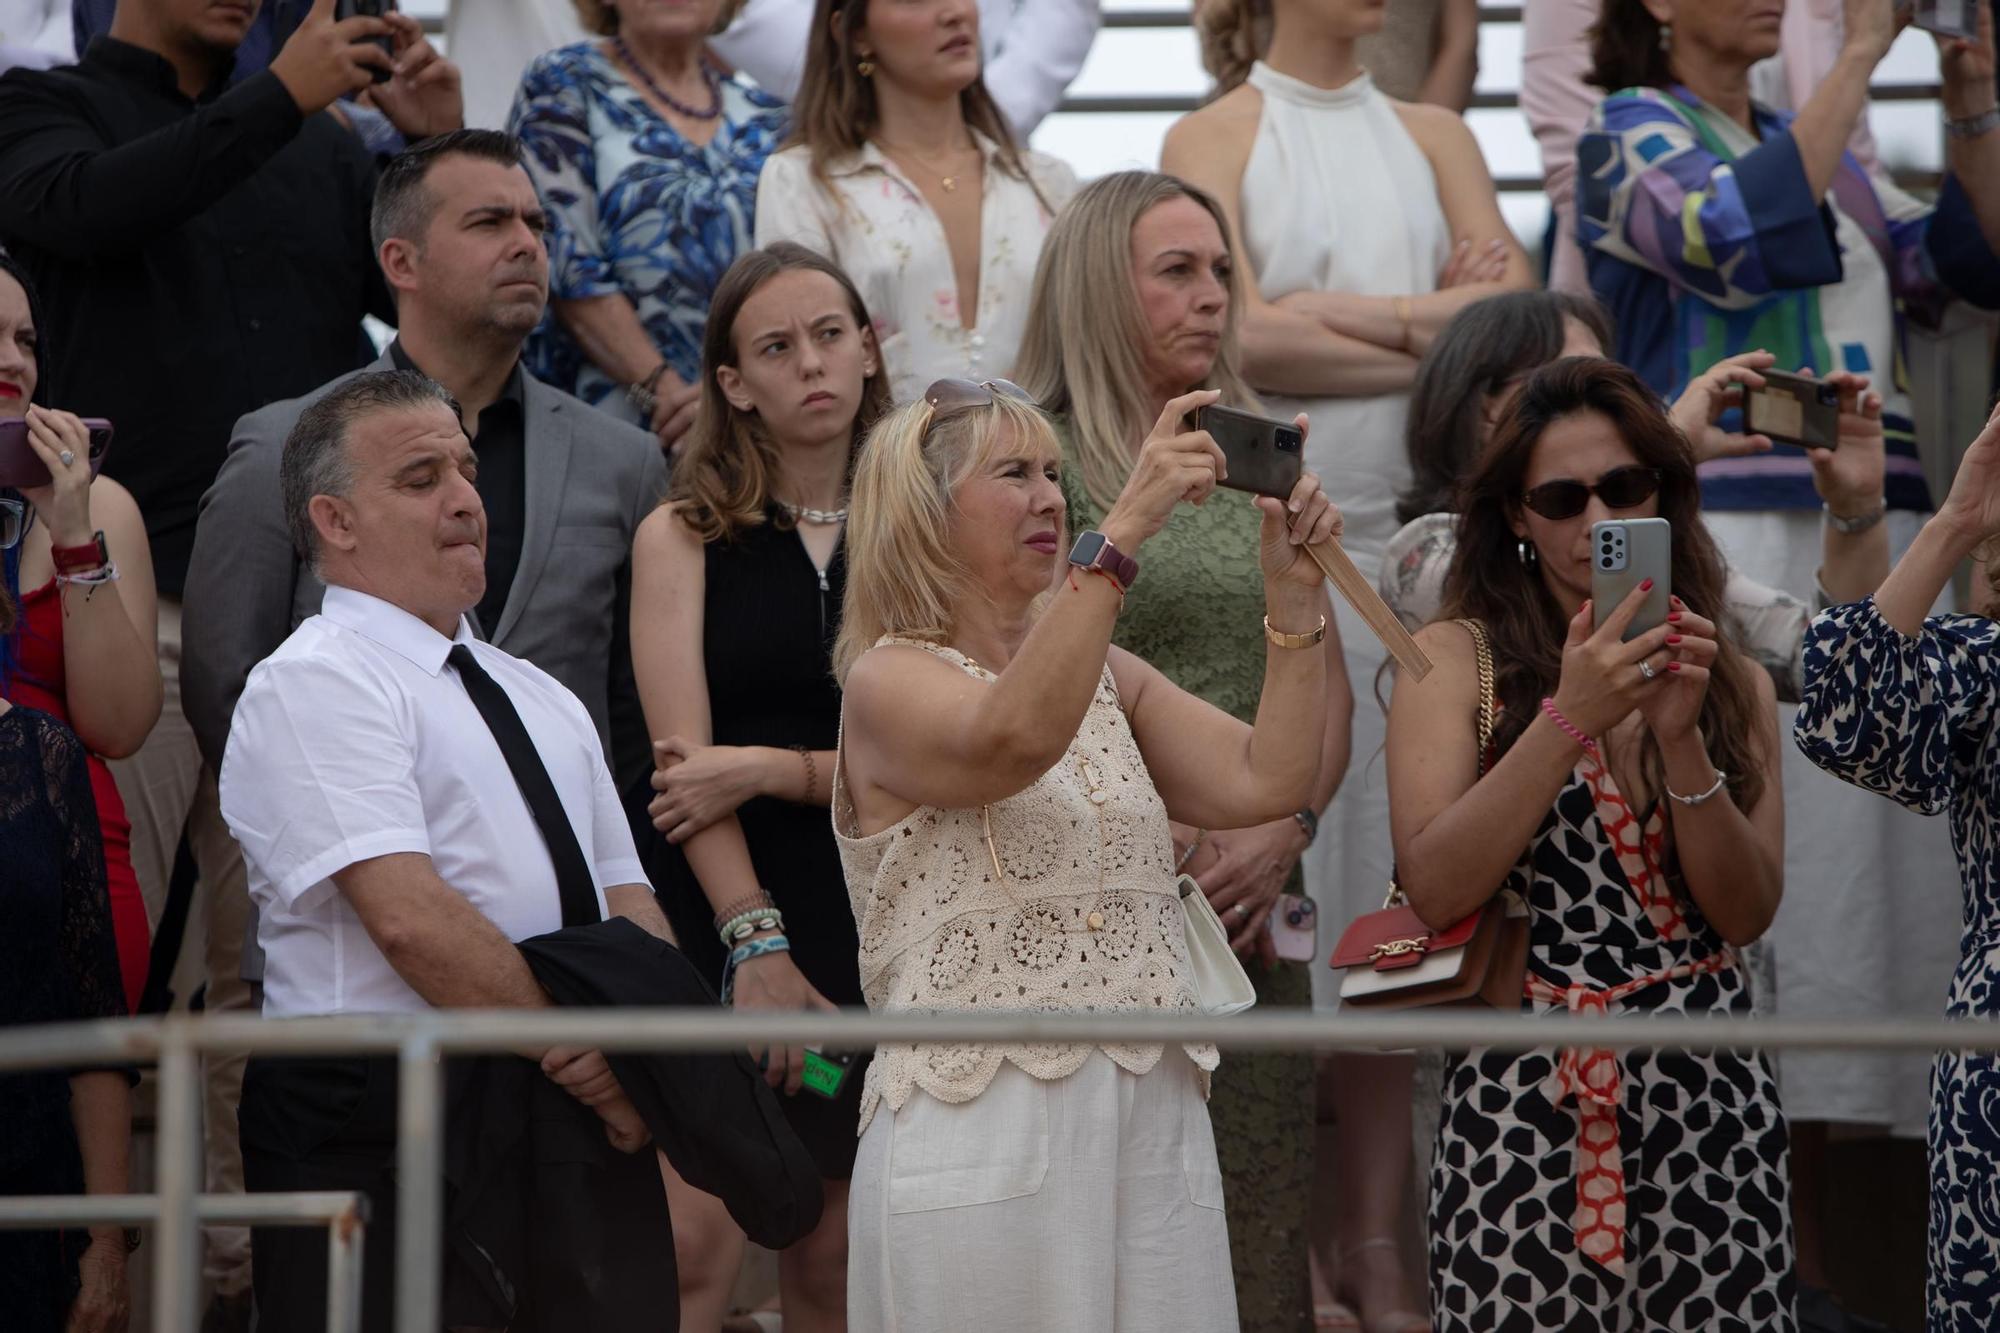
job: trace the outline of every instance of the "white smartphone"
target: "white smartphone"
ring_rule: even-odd
[[[1664,623],[1670,608],[1671,584],[1671,526],[1662,517],[1624,520],[1606,520],[1594,523],[1591,530],[1592,575],[1591,592],[1595,625],[1601,627],[1636,587],[1650,578],[1652,585],[1622,639],[1627,642]]]

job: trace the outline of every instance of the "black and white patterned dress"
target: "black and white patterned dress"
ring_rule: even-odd
[[[1920,637],[1909,638],[1886,622],[1870,600],[1832,609],[1815,620],[1809,632],[1804,699],[1793,733],[1802,751],[1824,770],[1925,814],[1948,813],[1964,897],[1961,955],[1948,991],[1947,1012],[1956,1016],[2000,1017],[2000,887],[1995,864],[1996,811],[2000,811],[2000,729],[1995,726],[2000,687],[2000,626],[1985,618],[1949,615],[1928,620]],[[1929,1122],[1928,1330],[1932,1333],[1989,1333],[2000,1325],[2000,1072],[1991,1056],[1944,1052],[1933,1065]]]
[[[1661,1331],[1789,1333],[1796,1327],[1786,1130],[1771,1072],[1762,1057],[1729,1052],[1554,1050],[1518,1054],[1475,1048],[1448,1062],[1430,1184],[1430,1279],[1434,1321],[1442,1333],[1655,1333]],[[1750,1004],[1734,954],[1667,877],[1666,821],[1657,807],[1638,820],[1598,758],[1586,753],[1506,884],[1528,902],[1532,918],[1526,1012],[1747,1013]]]

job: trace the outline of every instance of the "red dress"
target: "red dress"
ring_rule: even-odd
[[[87,762],[102,836],[113,928],[128,1011],[136,1013],[146,980],[150,949],[150,930],[145,905],[131,860],[130,825],[122,798],[105,760],[92,753]],[[15,661],[11,679],[5,682],[5,696],[10,702],[41,710],[69,724],[64,685],[63,620],[59,588],[53,579],[20,597],[20,620],[15,633]]]

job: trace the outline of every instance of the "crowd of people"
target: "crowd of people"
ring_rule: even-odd
[[[1332,942],[1392,888],[1439,933],[1500,903],[1526,921],[1523,1013],[1995,1014],[1992,620],[1955,613],[1954,572],[1976,560],[1975,612],[2000,600],[1982,571],[2000,527],[2000,411],[1934,496],[1924,464],[1955,453],[1900,371],[1908,337],[1957,303],[2000,310],[2000,129],[1992,26],[1938,42],[1947,166],[1934,200],[1895,187],[1866,137],[1867,82],[1910,16],[1874,0],[1573,0],[1530,7],[1523,93],[1555,205],[1543,288],[1464,119],[1478,46],[1472,0],[1199,0],[1192,14],[1214,93],[1168,131],[1159,167],[1086,179],[1026,139],[1080,66],[1100,17],[1084,0],[521,0],[451,7],[447,60],[411,18],[314,0],[76,0],[0,25],[0,668],[0,1023],[48,1023],[185,1007],[277,1017],[565,1004],[676,1004],[752,1010],[1195,1013],[1339,1004]],[[561,1047],[451,1065],[444,1322],[451,1327],[724,1329],[753,1243],[778,1253],[767,1315],[788,1330],[1867,1329],[1832,1298],[1819,1227],[1829,1124],[1909,1130],[1913,1080],[1901,1064],[1715,1051],[1218,1052],[1212,1045],[913,1044],[850,1052],[781,1045],[681,1061]],[[395,1061],[209,1056],[204,1072],[207,1189],[360,1189],[372,1198],[362,1326],[389,1327],[395,1244]],[[2000,1324],[1994,1061],[1947,1053],[1930,1080],[1928,1328],[1957,1333]],[[126,1067],[0,1076],[0,1193],[126,1193],[151,1083]],[[110,1227],[0,1234],[0,1307],[30,1332],[127,1328],[136,1233]],[[325,1248],[311,1233],[209,1228],[207,1331],[317,1328],[326,1306]],[[1593,605],[1593,523],[1663,518],[1672,530],[1665,619],[1633,626],[1651,586]],[[1220,405],[1296,428],[1304,466],[1288,491],[1250,495],[1197,413]],[[1436,664],[1409,678],[1305,550],[1337,539]],[[1837,426],[1828,448],[1773,441],[1745,413],[1776,371],[1813,377]]]

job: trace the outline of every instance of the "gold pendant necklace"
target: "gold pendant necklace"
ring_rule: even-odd
[[[957,190],[959,173],[955,171],[948,174],[941,171],[935,163],[906,148],[892,148],[884,145],[885,149],[894,155],[906,158],[939,178],[940,187],[947,193],[953,193]],[[978,152],[975,145],[958,151],[963,152]]]

